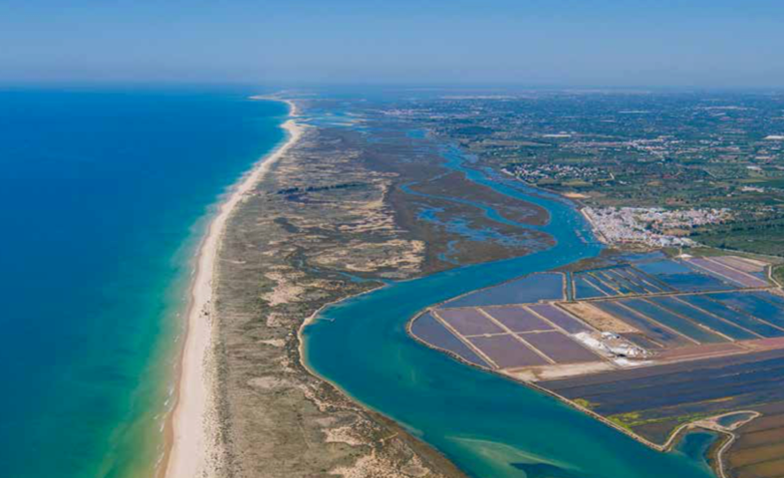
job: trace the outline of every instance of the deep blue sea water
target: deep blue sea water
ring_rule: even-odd
[[[159,414],[170,390],[176,346],[171,346],[183,327],[176,315],[182,308],[189,271],[189,260],[210,205],[256,161],[285,138],[279,126],[288,112],[284,103],[248,100],[246,91],[129,90],[125,91],[0,89],[0,272],[0,371],[3,377],[0,398],[0,478],[43,478],[148,475],[161,445]]]

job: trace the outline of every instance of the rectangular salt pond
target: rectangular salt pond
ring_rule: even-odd
[[[628,294],[632,291],[621,283],[610,276],[604,271],[597,270],[595,271],[591,271],[587,276],[589,280],[603,288],[603,290],[609,291],[609,295],[617,295]]]
[[[460,333],[465,336],[472,335],[502,333],[506,332],[476,309],[438,309],[435,313]]]
[[[606,294],[589,282],[581,275],[575,275],[574,278],[575,294],[575,298],[580,299],[600,297],[604,297],[608,294]]]
[[[659,325],[636,314],[632,311],[613,301],[592,302],[591,304],[631,325],[652,339],[664,345],[670,345],[674,346],[685,345],[691,345],[694,343],[689,341],[677,334]]]
[[[663,292],[673,292],[677,290],[670,286],[655,275],[646,272],[635,267],[628,267],[628,273],[638,277],[640,281],[645,283],[651,289]]]
[[[555,331],[549,332],[523,334],[522,338],[557,363],[571,363],[590,362],[600,360],[599,357],[575,341],[560,332]]]
[[[657,277],[661,275],[666,275],[689,274],[694,272],[689,267],[679,262],[667,259],[668,260],[662,260],[635,264],[635,267],[646,273]]]
[[[779,306],[784,307],[784,297],[780,296],[780,295],[769,292],[763,291],[759,291],[757,292],[751,292],[750,294],[772,303]]]
[[[415,336],[427,343],[434,346],[454,353],[470,363],[486,367],[491,367],[465,344],[455,336],[435,318],[430,313],[426,313],[416,319],[411,326],[411,333]]]
[[[615,274],[608,270],[604,270],[600,271],[595,271],[591,273],[597,280],[601,280],[604,285],[611,287],[616,291],[615,294],[639,294],[642,290],[640,288],[636,287],[624,278]]]
[[[694,272],[687,274],[663,275],[658,277],[660,280],[678,291],[685,292],[696,292],[717,291],[732,290],[737,288],[715,277]]]
[[[564,276],[559,273],[542,273],[532,275],[496,286],[474,292],[448,302],[446,307],[485,306],[530,303],[546,300],[563,300]]]
[[[784,307],[779,306],[754,295],[743,293],[722,293],[720,294],[711,294],[711,298],[717,299],[727,305],[779,327],[784,327]]]
[[[686,292],[731,290],[737,288],[736,285],[731,285],[715,276],[711,275],[705,271],[699,271],[679,261],[671,260],[664,260],[647,263],[637,264],[636,267],[642,271],[655,277],[660,281],[677,290]]]
[[[621,269],[611,269],[603,271],[604,275],[609,277],[609,279],[621,285],[632,293],[639,294],[645,294],[651,291],[638,281],[621,272]]]
[[[741,328],[733,324],[722,320],[673,297],[656,297],[648,299],[658,305],[666,308],[707,326],[727,336],[737,340],[746,340],[759,338],[759,336]]]
[[[527,307],[563,329],[569,333],[576,333],[589,331],[590,328],[578,320],[574,318],[559,308],[551,304],[535,304]]]
[[[726,339],[701,328],[695,323],[691,321],[659,307],[654,304],[642,299],[631,299],[620,301],[629,307],[640,312],[651,319],[672,329],[688,337],[701,343],[713,343],[726,341]]]
[[[655,277],[645,274],[641,271],[637,270],[632,267],[625,267],[616,270],[618,273],[627,277],[632,281],[652,293],[657,293],[673,291],[673,289],[662,282],[655,279]]]
[[[608,296],[614,296],[618,295],[622,293],[615,287],[608,283],[600,277],[598,277],[592,273],[584,273],[580,274],[584,280],[603,293]]]
[[[679,298],[685,301],[735,324],[758,334],[764,337],[779,337],[784,336],[784,332],[769,325],[759,321],[748,315],[736,311],[719,302],[715,301],[704,295],[693,295],[691,296],[682,296]]]
[[[511,335],[501,335],[490,337],[474,337],[469,340],[475,345],[501,368],[508,368],[541,365],[549,363],[535,352]]]
[[[712,257],[711,259],[722,263],[732,268],[755,275],[764,274],[765,270],[765,266],[747,261],[741,258],[729,256],[720,256],[716,257]]]
[[[509,307],[495,307],[484,309],[483,310],[512,331],[515,332],[525,332],[537,330],[553,330],[553,326],[536,316],[531,312],[519,306],[511,306]]]
[[[646,350],[655,350],[663,348],[661,344],[653,341],[647,337],[640,333],[624,333],[620,335],[634,344]]]
[[[699,258],[695,258],[688,261],[697,266],[719,275],[723,278],[727,278],[743,287],[764,287],[768,286],[768,282],[762,279],[731,268],[723,264],[711,261],[707,259]]]

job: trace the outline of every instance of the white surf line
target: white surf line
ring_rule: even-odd
[[[188,478],[213,476],[215,432],[209,422],[212,411],[213,392],[207,362],[212,347],[215,310],[213,298],[216,260],[228,218],[236,208],[262,179],[270,169],[301,137],[302,128],[291,119],[282,124],[289,137],[285,143],[256,163],[249,172],[235,185],[231,194],[219,207],[208,228],[199,250],[194,277],[190,290],[190,301],[186,323],[185,342],[183,347],[176,405],[172,413],[172,437],[165,472],[165,478]]]

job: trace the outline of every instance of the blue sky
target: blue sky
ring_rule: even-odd
[[[233,0],[3,0],[0,4],[0,82],[49,81],[147,81],[297,83],[511,84],[529,86],[567,86],[784,87],[784,1],[556,0],[399,0],[395,1]]]

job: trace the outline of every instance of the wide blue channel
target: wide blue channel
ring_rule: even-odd
[[[538,204],[550,212],[550,221],[537,229],[550,233],[558,242],[554,247],[521,258],[461,268],[414,280],[391,283],[378,290],[346,300],[328,308],[303,331],[307,364],[315,371],[367,406],[394,419],[442,452],[468,474],[475,477],[624,478],[701,478],[713,476],[703,457],[679,449],[670,453],[660,453],[544,394],[493,374],[467,366],[420,344],[408,336],[405,329],[407,321],[423,308],[476,289],[503,282],[522,275],[547,270],[598,254],[600,250],[583,218],[569,202],[480,170],[467,168],[458,151],[448,147],[446,167],[464,172],[470,180],[489,186],[502,193]]]

